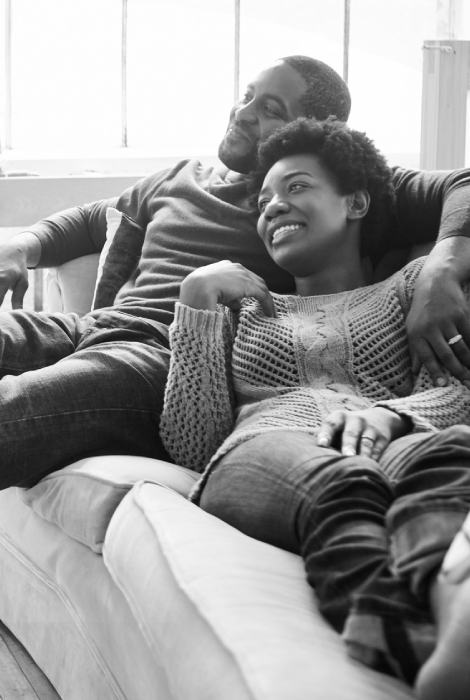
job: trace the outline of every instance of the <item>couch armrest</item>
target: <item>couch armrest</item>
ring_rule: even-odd
[[[48,269],[46,277],[46,285],[44,305],[44,310],[49,313],[58,312],[65,313],[74,312],[82,316],[90,311],[94,293],[99,259],[99,252],[71,260],[57,267]]]

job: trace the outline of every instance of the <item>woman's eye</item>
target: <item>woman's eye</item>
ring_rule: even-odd
[[[294,191],[300,189],[302,189],[306,186],[302,183],[292,183],[289,187],[289,191]]]
[[[260,213],[263,213],[266,208],[267,205],[269,200],[265,199],[264,200],[260,200],[258,203],[258,208]]]

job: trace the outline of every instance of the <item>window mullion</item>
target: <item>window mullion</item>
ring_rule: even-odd
[[[128,147],[127,120],[127,0],[122,0],[122,27],[121,50],[121,128],[122,132],[121,137],[121,147]]]
[[[343,78],[347,85],[348,84],[349,62],[349,54],[350,32],[350,22],[351,0],[344,0],[344,24],[343,47]]]
[[[240,67],[240,4],[241,0],[235,0],[235,26],[234,49],[234,102],[238,101],[240,94],[239,95]]]
[[[11,149],[12,143],[11,135],[12,103],[11,99],[12,95],[12,43],[11,39],[12,21],[12,0],[5,0],[5,149]]]

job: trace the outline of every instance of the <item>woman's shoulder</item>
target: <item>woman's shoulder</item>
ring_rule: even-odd
[[[407,263],[404,267],[389,278],[390,282],[403,291],[408,298],[412,296],[416,281],[421,272],[426,260],[426,256],[422,256]]]

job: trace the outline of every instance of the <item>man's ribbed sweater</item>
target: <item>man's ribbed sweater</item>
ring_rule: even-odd
[[[421,257],[384,282],[339,294],[309,297],[273,295],[278,318],[266,317],[255,299],[245,300],[237,319],[229,310],[203,311],[177,304],[175,319],[170,329],[172,357],[160,429],[164,445],[176,463],[200,471],[234,447],[259,434],[277,430],[301,431],[315,435],[323,420],[332,410],[361,410],[375,405],[387,407],[409,417],[417,431],[435,431],[457,423],[468,423],[470,418],[470,391],[451,377],[447,387],[435,388],[425,370],[415,381],[411,372],[405,329],[405,319],[411,303],[414,284],[424,262]]]

